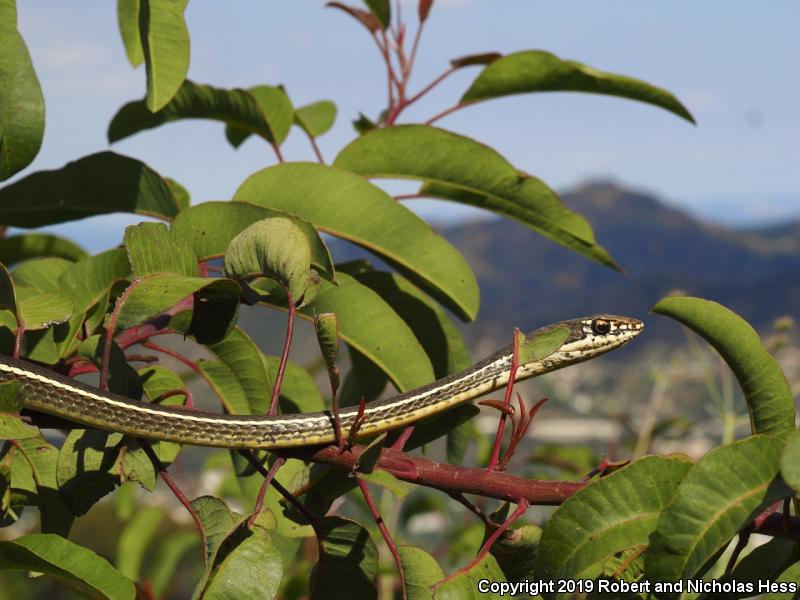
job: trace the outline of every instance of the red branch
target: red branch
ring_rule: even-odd
[[[320,164],[325,164],[323,156],[314,136],[309,133],[306,130],[306,134],[308,138],[313,151],[317,159]]]
[[[161,477],[182,505],[186,508],[196,525],[201,539],[201,544],[204,560],[204,565],[207,566],[206,537],[204,528],[199,516],[193,508],[190,502],[171,477],[162,463],[155,453],[147,440],[143,439],[137,439],[137,441],[159,473]]]
[[[281,152],[280,147],[276,142],[272,142],[270,141],[269,143],[273,149],[276,156],[276,158],[279,163],[283,163],[284,159]]]
[[[322,538],[317,517],[304,506],[298,499],[273,477],[270,483],[280,494],[302,514],[304,515],[315,532],[319,541]],[[251,450],[239,450],[238,453],[246,459],[250,464],[254,468],[265,478],[269,476],[268,470],[264,467]]]
[[[20,317],[17,318],[18,323],[14,341],[13,352],[13,359],[20,359],[20,353],[22,341],[24,334],[25,330],[25,326]]]
[[[125,350],[132,346],[155,336],[176,333],[176,331],[168,327],[170,319],[169,315],[163,315],[153,319],[147,323],[133,327],[122,332],[116,337],[116,341],[122,350]]]
[[[459,103],[437,114],[426,121],[425,125],[430,125],[442,118],[467,106],[468,104]]]
[[[498,538],[506,531],[514,521],[527,511],[529,503],[523,498],[517,500],[518,506],[510,516],[505,520],[503,524],[496,528],[483,545],[473,561],[467,565],[453,572],[441,582],[437,586],[449,581],[462,574],[471,570],[485,558]]]
[[[278,470],[287,461],[283,457],[277,456],[273,464],[268,472],[265,476],[259,491],[253,513],[248,520],[248,527],[252,528],[255,522],[262,511],[265,497],[266,491],[272,482]]]
[[[287,326],[283,349],[272,394],[268,415],[273,415],[277,414],[279,396],[283,380],[292,342],[296,308],[292,297],[288,289],[289,288],[285,288],[287,300],[288,312]]]
[[[789,539],[800,542],[800,517],[790,517],[787,519],[785,515],[780,512],[773,512],[766,515],[761,515],[754,523],[751,528],[751,532],[760,534]]]
[[[354,440],[365,419],[366,398],[362,396],[359,401],[357,414],[348,434],[347,441],[348,446],[354,446]],[[335,427],[340,428],[340,422],[336,421]],[[340,453],[344,449],[340,448]],[[341,431],[338,435],[341,436]]]
[[[391,448],[395,450],[401,451],[404,449],[405,445],[415,429],[415,424],[410,425],[406,426],[392,445]]]
[[[564,481],[532,480],[515,477],[498,471],[488,472],[482,468],[473,468],[447,464],[409,455],[389,448],[384,448],[375,467],[387,471],[399,479],[440,490],[446,493],[468,493],[515,502],[522,498],[535,505],[559,505],[586,484],[576,482]],[[365,446],[354,446],[340,453],[334,444],[315,451],[299,448],[284,451],[284,455],[330,465],[352,472]]]
[[[152,400],[152,403],[158,404],[171,397],[182,395],[185,397],[184,406],[187,408],[194,408],[193,396],[188,387],[184,387],[184,388],[167,391]]]
[[[111,348],[114,341],[114,335],[119,314],[125,302],[130,294],[137,286],[138,282],[134,281],[127,287],[117,299],[113,310],[109,316],[108,324],[106,330],[105,340],[103,348],[102,361],[100,369],[99,389],[103,391],[107,391],[107,384],[109,373]]]
[[[179,352],[150,341],[144,341],[140,343],[146,348],[159,352],[176,359],[194,371],[202,376],[203,375],[202,371],[196,362],[189,359]]]
[[[368,485],[366,481],[362,478],[357,476],[356,480],[372,516],[389,550],[393,557],[398,570],[400,580],[401,590],[403,600],[406,600],[406,589],[404,572],[399,554],[396,546],[375,503]]]
[[[509,378],[506,388],[503,406],[514,409],[510,406],[516,374],[519,364],[519,338],[518,331],[515,329],[513,348],[512,361],[509,373]],[[487,471],[494,471],[498,464],[505,426],[506,420],[508,416],[507,412],[502,412],[498,425],[494,444],[489,462],[487,466]]]
[[[464,494],[459,492],[449,494],[453,499],[459,502],[479,518],[483,523],[485,527],[490,527],[490,522],[488,518],[482,510],[463,495]]]
[[[75,377],[79,375],[90,373],[95,373],[99,370],[94,364],[90,363],[80,362],[76,362],[69,368],[68,375],[70,377]]]

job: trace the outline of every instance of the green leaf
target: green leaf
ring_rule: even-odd
[[[172,100],[156,113],[150,111],[144,99],[130,102],[121,107],[111,120],[107,134],[110,144],[141,131],[161,126],[166,123],[186,119],[204,119],[222,122],[243,138],[250,134],[255,134],[270,142],[285,139],[292,122],[293,109],[286,95],[282,90],[268,86],[260,86],[251,90],[218,88],[185,80]]]
[[[339,371],[335,364],[340,345],[338,320],[335,313],[322,313],[314,316],[314,325],[318,343],[329,378],[331,380],[333,389],[337,390],[339,386]]]
[[[131,275],[131,270],[126,251],[121,248],[116,248],[82,259],[63,272],[59,279],[59,286],[71,297],[76,312],[83,313],[87,312],[90,307],[107,296],[111,287],[116,283],[130,279]]]
[[[185,390],[186,386],[180,376],[170,369],[158,364],[154,364],[143,367],[137,371],[142,382],[144,392],[151,402],[155,402],[159,398],[166,393],[177,390]],[[158,404],[164,406],[177,406],[185,404],[186,400],[185,393],[171,396],[159,401]]]
[[[244,390],[234,371],[222,361],[216,360],[201,360],[198,364],[203,377],[215,392],[226,412],[230,414],[253,414],[251,407]]]
[[[37,258],[26,261],[17,267],[14,271],[13,277],[15,284],[35,289],[46,292],[53,292],[60,293],[61,289],[58,282],[63,273],[74,264],[66,260],[58,258]]]
[[[409,327],[380,296],[345,273],[340,273],[337,278],[339,282],[338,286],[324,282],[318,294],[311,304],[301,309],[300,314],[311,321],[315,313],[336,313],[342,339],[363,354],[383,370],[400,391],[409,390],[434,380],[433,369],[423,349]]]
[[[419,0],[418,5],[418,16],[420,23],[420,25],[426,21],[433,4],[434,0]]]
[[[0,462],[0,523],[6,524],[5,523],[10,515],[11,507],[11,466],[5,462]]]
[[[116,554],[117,558],[116,567],[123,575],[135,581],[139,580],[141,575],[141,567],[145,552],[153,538],[164,515],[161,508],[154,507],[147,507],[140,510],[125,527],[118,540]]]
[[[203,525],[207,547],[206,554],[209,561],[215,556],[221,543],[234,529],[242,517],[231,511],[223,500],[210,496],[201,496],[191,501],[191,505]]]
[[[126,212],[152,216],[167,220],[171,219],[179,212],[176,199],[168,184],[154,171],[138,160],[110,152],[102,152],[81,158],[56,170],[36,172],[0,189],[0,222],[13,226],[30,228],[84,218],[90,216],[118,212]]]
[[[424,222],[381,190],[357,175],[334,167],[308,163],[286,163],[258,171],[247,179],[236,192],[235,199],[278,210],[285,210],[310,221],[320,230],[353,242],[378,255],[411,279],[426,288],[432,288],[444,296],[446,302],[464,319],[473,319],[478,309],[479,293],[474,276],[462,255]]]
[[[784,568],[800,558],[800,550],[796,541],[776,537],[755,548],[751,551],[738,562],[730,575],[725,577],[722,581],[750,582],[756,586],[760,580],[766,580],[775,581]],[[743,598],[752,595],[745,593],[736,595]]]
[[[256,133],[268,141],[277,145],[281,145],[288,135],[294,120],[294,109],[284,90],[280,87],[262,85],[253,87],[247,89],[263,115],[265,126],[262,131],[255,131],[250,127],[242,127],[233,122],[227,122],[225,130],[226,137],[233,148],[238,148],[252,133]]]
[[[43,94],[24,40],[17,30],[16,0],[0,0],[0,46],[3,50],[0,56],[0,181],[7,179],[30,164],[38,153],[41,146],[44,129],[45,108]]]
[[[778,362],[767,352],[754,329],[738,315],[716,302],[693,297],[670,297],[661,301],[653,308],[653,312],[676,319],[706,339],[720,354],[733,372],[743,391],[750,415],[752,432],[774,434],[781,437],[787,436],[795,430],[795,410],[792,391]]]
[[[435,375],[438,379],[471,366],[471,360],[462,335],[441,308],[419,289],[399,274],[373,270],[367,265],[362,264],[339,265],[339,269],[348,273],[381,296],[410,327],[425,350],[434,368]]]
[[[191,197],[189,191],[181,184],[172,178],[167,177],[165,179],[172,191],[176,199],[176,203],[180,212],[188,208],[191,204]]]
[[[43,329],[67,321],[74,311],[71,302],[61,294],[23,285],[15,285],[4,266],[0,263],[0,307],[10,312],[3,314],[3,325],[13,332],[17,331],[18,326],[30,331]],[[43,285],[43,273],[47,272],[52,273],[57,272],[60,265],[53,262],[57,259],[42,259],[22,268],[20,279],[25,283]],[[27,357],[36,350],[28,343],[23,343],[22,353]],[[30,336],[26,336],[24,342],[32,342]],[[51,285],[44,283],[44,287],[52,289]],[[36,338],[41,341],[42,337]]]
[[[197,277],[197,259],[191,246],[182,236],[167,228],[166,224],[147,222],[129,226],[125,230],[123,243],[127,251],[130,264],[135,278],[140,279],[148,275],[169,273],[191,277]]]
[[[502,536],[495,542],[490,551],[497,561],[507,580],[513,582],[528,580],[534,581],[534,571],[539,544],[543,529],[534,525],[524,525]]]
[[[47,328],[54,324],[66,322],[73,313],[73,306],[69,299],[57,293],[43,292],[34,288],[19,286],[15,286],[18,312],[18,318],[27,330],[35,330]]]
[[[324,410],[325,402],[311,375],[301,366],[291,361],[287,363],[279,398],[279,405],[283,414],[293,413],[316,412]],[[271,384],[275,381],[280,361],[277,357],[261,355]]]
[[[58,460],[58,469],[57,474],[60,493],[71,510],[77,515],[83,515],[95,504],[122,483],[128,481],[136,481],[144,488],[151,492],[155,487],[157,475],[151,462],[135,441],[120,434],[90,429],[72,429],[64,441]]]
[[[377,124],[362,113],[359,113],[359,118],[352,121],[353,127],[358,134],[362,135],[376,128]]]
[[[288,219],[276,217],[261,220],[246,228],[231,241],[225,254],[224,269],[226,274],[234,279],[247,280],[262,276],[273,278],[288,289],[294,304],[298,303],[305,293],[309,284],[311,265],[311,248],[303,231]]]
[[[272,383],[265,367],[260,350],[250,337],[238,327],[234,327],[228,335],[222,341],[207,345],[208,350],[216,356],[229,370],[242,390],[246,404],[225,405],[226,410],[233,414],[267,414],[270,390],[272,389]],[[199,364],[205,369],[206,365],[205,361]],[[227,394],[222,399],[231,399]],[[225,383],[226,389],[231,383]]]
[[[279,362],[277,358],[264,356],[250,337],[238,328],[234,328],[222,342],[207,345],[208,350],[217,356],[220,360],[203,360],[198,363],[204,376],[220,398],[227,412],[234,414],[265,414],[267,410],[269,393],[272,388]],[[288,362],[280,397],[280,405],[284,413],[321,411],[323,407],[323,399],[312,379],[304,369],[293,362]]]
[[[97,594],[115,600],[135,599],[136,594],[133,582],[117,571],[103,558],[89,550],[54,534],[29,534],[11,541],[0,542],[0,569],[22,570],[43,573],[72,582],[92,595]]]
[[[0,264],[0,308],[11,311],[14,315],[16,317],[18,310],[15,294],[14,283],[8,271],[4,265]]]
[[[373,14],[377,17],[381,25],[384,30],[389,27],[391,19],[391,12],[389,0],[363,0]]]
[[[540,539],[536,563],[536,579],[555,580],[591,576],[585,570],[621,550],[648,542],[648,537],[655,530],[660,514],[669,501],[679,483],[691,468],[691,462],[684,456],[665,457],[651,456],[642,459],[590,484],[573,495],[556,510],[545,527]],[[555,593],[545,597],[557,597]]]
[[[781,474],[785,482],[789,485],[796,491],[800,490],[800,432],[795,431],[788,439],[782,453],[781,462]]]
[[[736,533],[775,501],[792,493],[776,476],[779,470],[780,446],[771,436],[756,435],[710,451],[690,470],[663,511],[645,556],[645,578],[654,581],[673,581],[701,576],[711,561]]]
[[[67,298],[71,299],[74,309],[68,324],[49,329],[45,333],[45,338],[26,355],[32,358],[52,365],[61,357],[71,354],[77,346],[77,336],[85,323],[86,331],[91,335],[100,325],[105,314],[112,287],[117,283],[130,278],[130,266],[124,249],[113,249],[96,255],[87,257],[67,267],[57,279],[59,289]]]
[[[539,333],[531,338],[527,338],[524,333],[517,333],[520,339],[519,346],[519,364],[523,365],[527,363],[540,360],[550,355],[563,345],[570,333],[569,327],[557,327]]]
[[[205,291],[212,295],[219,306],[219,310],[229,319],[235,318],[239,301],[240,289],[238,284],[230,279],[193,277],[167,274],[150,275],[138,280],[132,287],[120,311],[117,326],[120,331],[140,324],[155,316],[160,314],[190,295]]]
[[[114,393],[138,400],[142,394],[142,386],[136,370],[128,364],[124,353],[114,340],[113,340],[109,357],[109,364],[108,389]],[[106,335],[95,334],[82,341],[77,351],[78,355],[94,364],[99,370],[102,366]]]
[[[380,469],[375,469],[368,473],[360,473],[359,477],[372,484],[380,486],[390,491],[398,500],[406,497],[413,489],[411,484],[400,480],[387,471]]]
[[[453,68],[458,69],[470,66],[481,65],[487,65],[492,63],[504,56],[496,51],[462,56],[451,60],[450,62]]]
[[[419,179],[425,182],[421,190],[422,195],[449,200],[483,208],[520,222],[541,234],[599,263],[616,268],[616,264],[604,248],[597,244],[591,227],[583,217],[565,207],[555,193],[541,180],[520,172],[496,151],[472,139],[440,129],[424,125],[406,125],[374,130],[358,138],[342,150],[333,164],[370,178]]]
[[[356,461],[356,465],[355,470],[361,473],[368,474],[372,472],[380,457],[383,446],[387,437],[387,433],[383,432],[370,441]]]
[[[320,550],[319,561],[312,573],[311,596],[312,600],[322,599],[331,600],[356,598],[365,600],[378,597],[374,582],[378,569],[378,554],[377,549],[368,531],[355,522],[339,517],[323,517],[318,523]]]
[[[774,591],[770,587],[770,592],[763,596],[763,600],[776,600],[790,598],[796,598],[798,589],[800,589],[800,562],[796,562],[781,573],[779,577],[768,584],[771,586],[779,586]]]
[[[283,566],[280,553],[268,531],[257,524],[251,528],[242,525],[225,539],[218,551],[211,571],[206,581],[201,598],[208,600],[223,598],[227,599],[240,598],[274,598],[281,580]]]
[[[12,236],[0,239],[0,262],[9,266],[21,261],[43,257],[56,257],[75,262],[87,256],[85,250],[70,240],[52,234],[36,233]]]
[[[141,43],[139,28],[140,0],[117,0],[117,15],[119,31],[123,42],[128,60],[133,67],[137,67],[144,62],[144,55]]]
[[[356,406],[363,399],[367,402],[375,400],[382,394],[389,380],[385,372],[377,365],[363,354],[351,346],[347,346],[347,349],[351,367],[345,378],[340,391],[339,398],[341,406]]]
[[[146,66],[147,82],[147,107],[152,112],[159,111],[175,96],[184,80],[188,71],[190,55],[190,40],[183,13],[188,0],[181,1],[171,0],[140,0],[139,24],[140,38]]]
[[[486,580],[490,582],[504,582],[505,578],[502,571],[494,558],[491,554],[487,554],[480,562],[467,571],[460,570],[453,573],[434,587],[434,595],[437,600],[479,600],[486,597],[480,590],[479,586],[481,581]]]
[[[12,465],[12,495],[19,494],[25,497],[24,504],[38,506],[42,516],[41,527],[43,532],[67,536],[74,517],[59,493],[56,475],[58,450],[40,436],[35,438],[16,439],[15,455]]]
[[[358,21],[373,34],[383,28],[379,20],[373,13],[338,2],[326,2],[326,7],[330,7],[337,8],[347,13]]]
[[[300,127],[311,137],[318,137],[330,130],[334,123],[337,115],[337,107],[332,101],[326,100],[321,100],[295,109],[294,119],[294,123]]]
[[[23,405],[20,393],[21,385],[17,380],[0,383],[0,440],[11,439],[22,439],[40,436],[39,429],[25,423],[20,419],[19,412]]]
[[[223,256],[231,240],[253,223],[267,218],[276,217],[288,218],[303,231],[311,247],[311,265],[330,281],[334,281],[334,269],[329,251],[312,224],[289,213],[272,210],[243,202],[206,202],[191,207],[181,212],[172,225],[172,231],[181,235],[191,243],[199,261]]]
[[[622,97],[658,106],[675,114],[690,122],[695,122],[688,110],[669,91],[630,77],[601,71],[589,66],[573,61],[563,60],[548,52],[535,50],[514,53],[503,57],[485,67],[460,99],[462,104],[480,101],[513,94],[533,92],[564,91],[592,93]]]
[[[444,573],[435,559],[426,552],[418,547],[400,545],[398,551],[405,578],[407,600],[433,600],[433,586],[445,577]]]

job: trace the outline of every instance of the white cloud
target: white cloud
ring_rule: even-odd
[[[42,53],[40,57],[41,65],[46,68],[58,69],[69,68],[81,68],[97,66],[105,63],[108,51],[101,46],[87,43],[71,43],[73,44],[55,45]]]

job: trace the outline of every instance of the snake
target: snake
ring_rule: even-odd
[[[24,407],[90,427],[153,440],[160,440],[192,445],[244,449],[276,450],[333,443],[337,438],[336,424],[330,411],[269,416],[222,414],[135,400],[99,389],[28,361],[0,356],[0,382],[18,382]],[[506,386],[509,382],[514,352],[513,344],[464,370],[418,388],[384,399],[341,409],[338,430],[344,433],[356,429],[356,437],[363,437],[399,428]],[[566,330],[566,336],[558,347],[541,357],[529,352],[517,364],[515,382],[591,359],[628,343],[644,329],[643,322],[633,318],[603,314],[564,321],[540,328],[525,337],[528,342],[557,330]]]

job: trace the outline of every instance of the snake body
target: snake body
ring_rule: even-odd
[[[336,439],[331,412],[322,412],[269,416],[217,414],[136,401],[116,394],[105,392],[26,361],[0,356],[0,381],[19,381],[24,407],[93,427],[150,439],[172,441],[192,445],[234,448],[277,449],[331,443]],[[465,370],[416,389],[365,405],[358,435],[370,435],[404,426],[507,385],[514,346],[509,346]],[[558,328],[567,328],[569,332],[564,342],[551,354],[519,365],[516,380],[528,378],[592,358],[627,343],[644,328],[637,319],[608,315],[597,316],[561,322],[537,330],[529,335],[530,339]],[[340,426],[345,436],[358,419],[358,406],[341,409]]]

